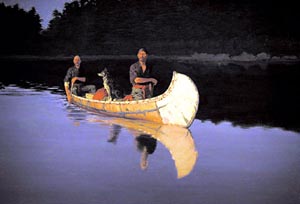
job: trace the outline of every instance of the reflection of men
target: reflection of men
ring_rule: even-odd
[[[115,143],[116,143],[117,139],[122,127],[118,125],[113,124],[110,128],[110,133],[109,137],[108,142]]]
[[[133,86],[132,88],[132,92],[131,94],[134,100],[138,100],[147,98],[151,98],[153,94],[153,85],[154,87],[157,83],[157,79],[151,77],[151,68],[147,66],[146,61],[147,61],[148,53],[146,49],[144,48],[140,48],[137,55],[139,61],[135,63],[130,66],[130,73],[129,71],[130,77],[130,81]]]
[[[64,79],[64,85],[68,101],[70,102],[71,100],[71,92],[74,94],[78,95],[82,95],[86,93],[95,93],[96,89],[95,85],[87,85],[83,84],[86,82],[86,77],[85,77],[82,69],[80,69],[81,60],[79,56],[77,54],[73,59],[74,66],[70,67],[68,70]],[[71,83],[71,88],[74,90],[70,90],[70,81]]]
[[[143,170],[147,169],[148,165],[148,155],[153,153],[155,151],[157,143],[157,140],[150,136],[151,135],[143,134],[142,134],[137,137],[136,138],[137,146],[138,150],[140,150],[142,154],[141,153],[141,157],[140,166],[142,170]]]

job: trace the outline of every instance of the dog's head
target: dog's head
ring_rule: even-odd
[[[99,73],[98,72],[98,76],[103,77],[107,77],[109,73],[108,72],[107,68],[103,68],[105,69],[103,70]]]

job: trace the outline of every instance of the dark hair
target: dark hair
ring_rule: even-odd
[[[148,50],[145,48],[141,48],[138,50],[138,54],[140,51],[144,51],[147,55],[148,54]]]

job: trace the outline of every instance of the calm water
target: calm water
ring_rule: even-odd
[[[297,96],[290,102],[274,100],[288,95],[280,90],[297,85],[295,80],[300,74],[292,67],[282,69],[277,67],[266,69],[255,68],[247,69],[227,65],[227,71],[216,67],[200,68],[198,72],[192,71],[196,64],[183,64],[186,73],[192,72],[192,78],[196,82],[202,98],[196,120],[189,129],[171,129],[166,126],[159,127],[94,114],[67,103],[61,85],[61,78],[64,74],[66,62],[56,62],[55,74],[50,71],[53,64],[37,62],[41,68],[34,68],[32,63],[22,63],[22,71],[17,63],[8,63],[13,71],[1,79],[3,85],[0,91],[0,199],[1,203],[113,203],[179,203],[229,203],[259,203],[263,204],[300,203],[300,137],[298,121],[288,117],[299,112],[296,106]],[[144,153],[145,147],[152,150],[146,158]],[[61,66],[62,72],[57,72],[57,66]],[[149,164],[146,169],[142,167],[145,162]],[[105,64],[118,64],[112,61]],[[288,93],[296,93],[288,89]],[[18,70],[22,73],[16,76]]]

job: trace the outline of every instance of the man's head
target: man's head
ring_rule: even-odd
[[[148,55],[148,51],[144,48],[140,48],[138,51],[137,56],[139,60],[139,61],[146,62]]]
[[[81,60],[79,56],[77,55],[73,58],[73,62],[76,67],[80,67]]]

